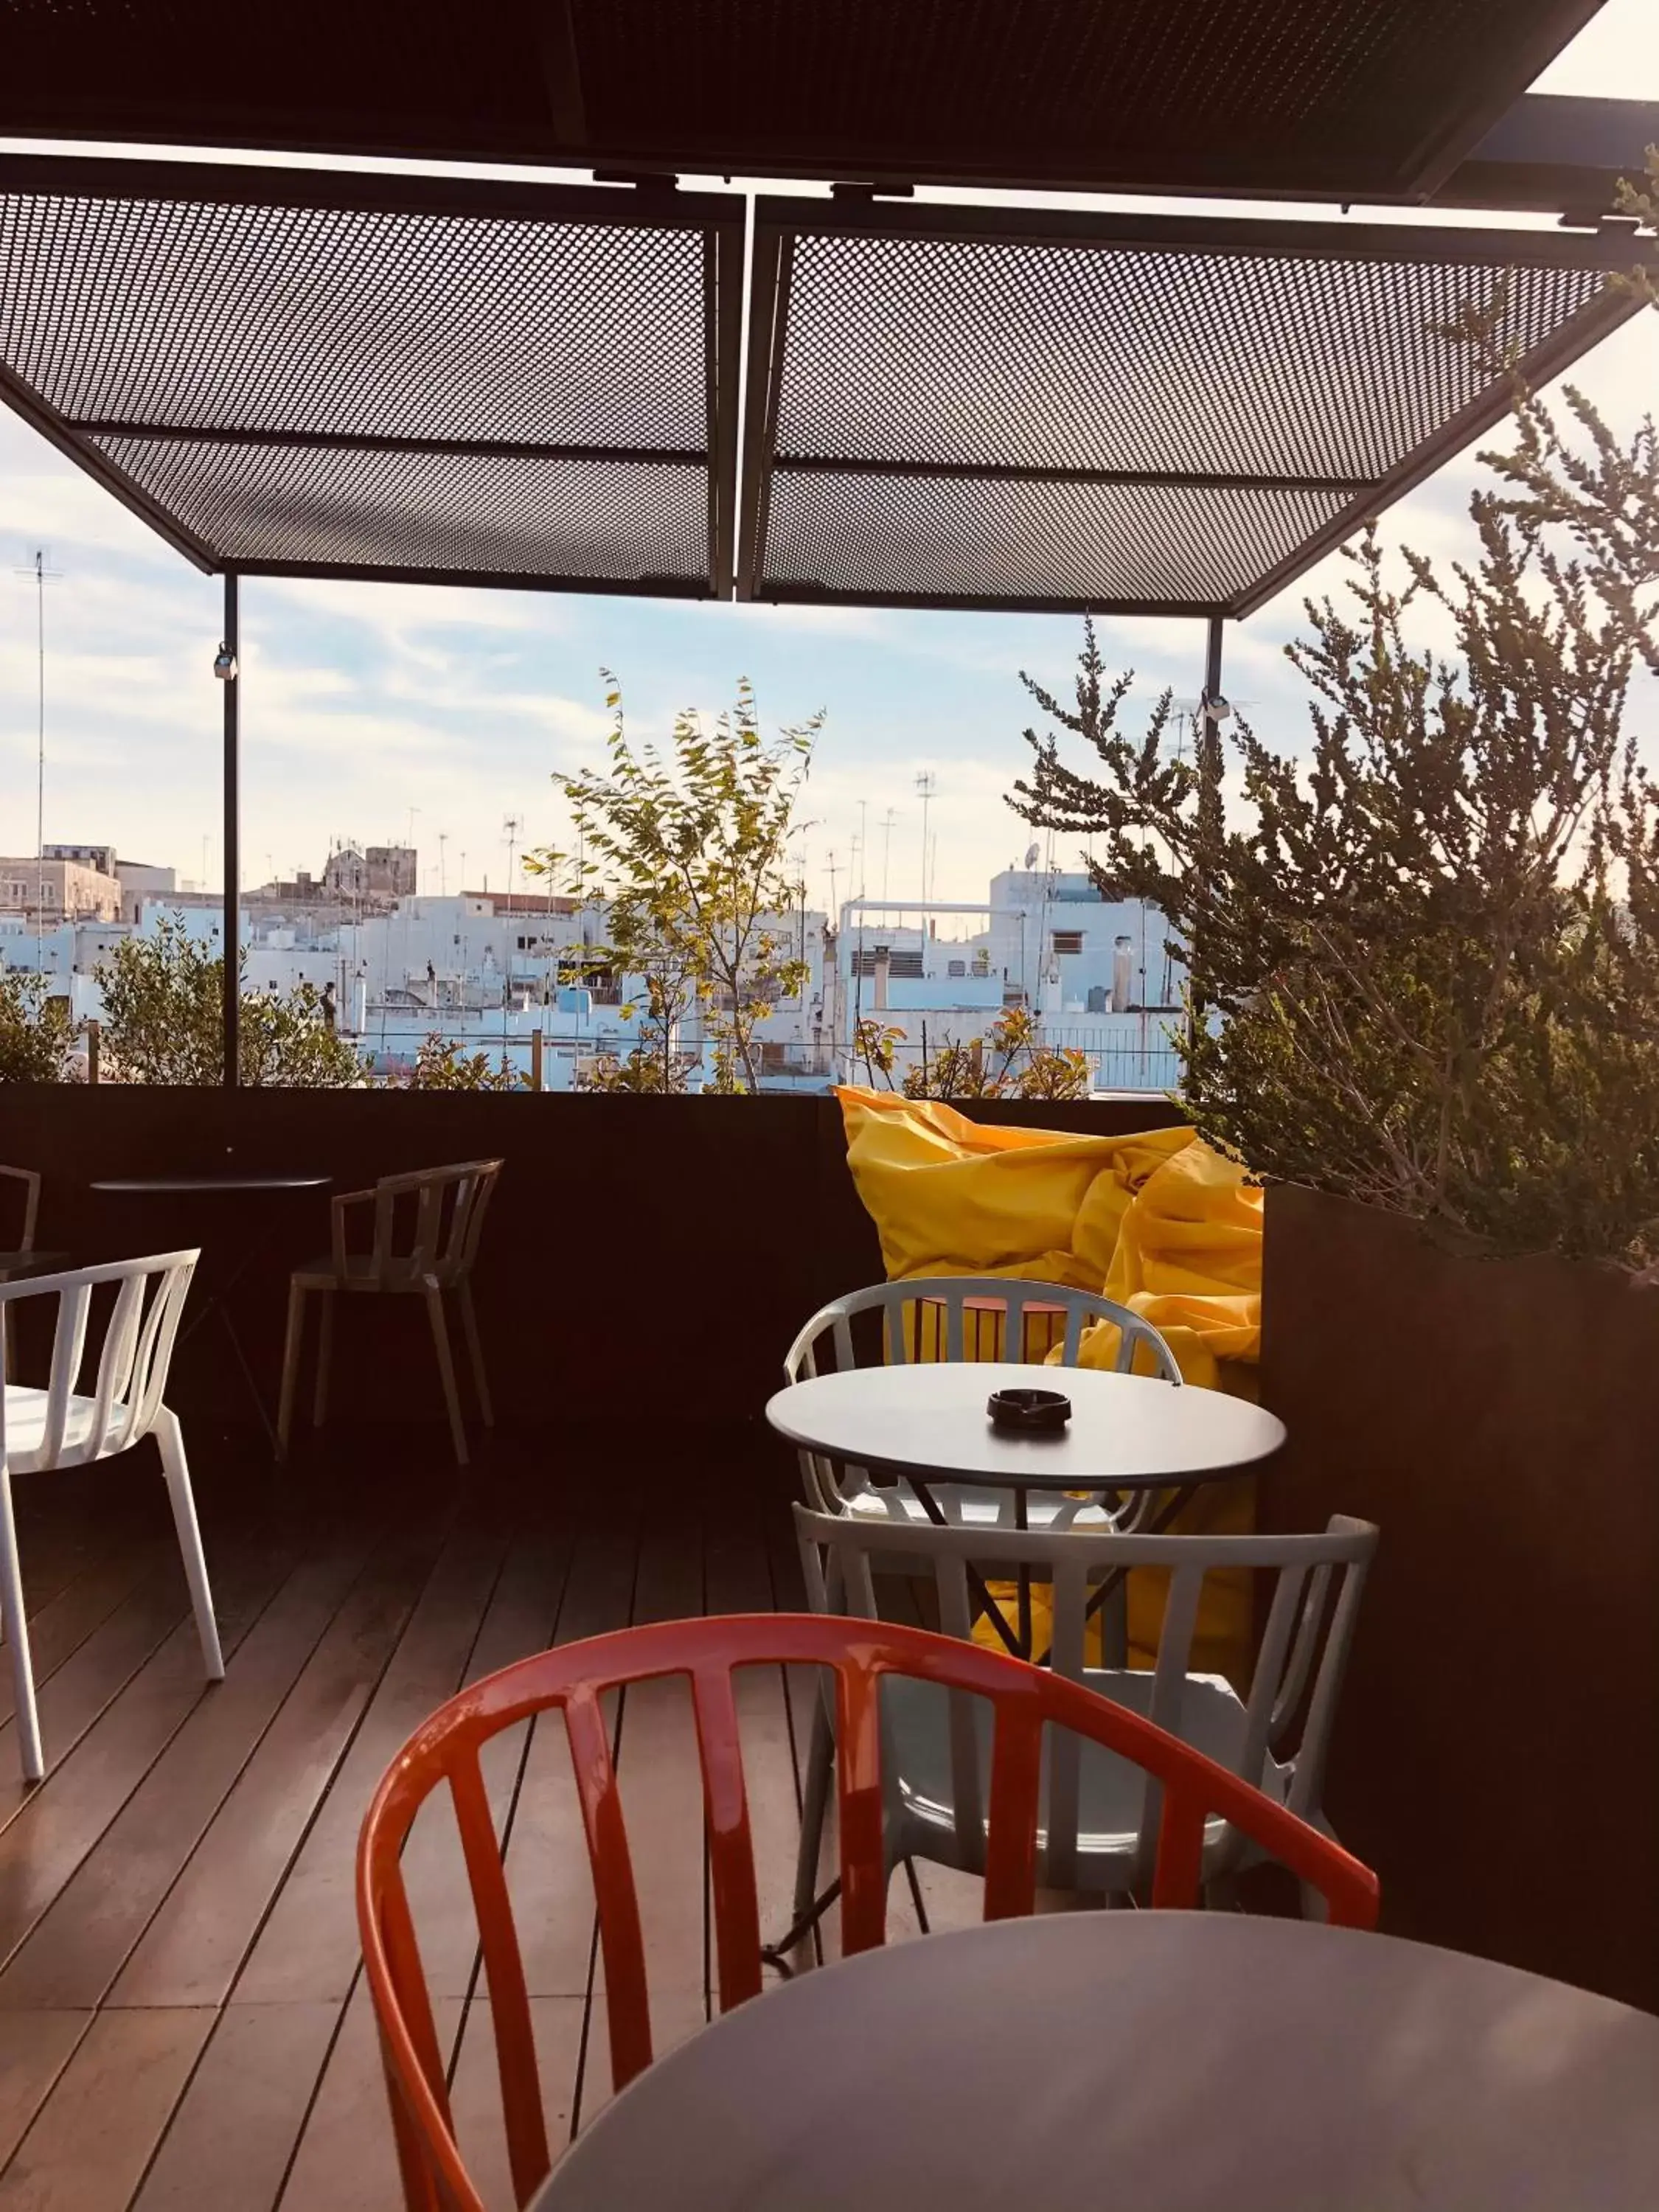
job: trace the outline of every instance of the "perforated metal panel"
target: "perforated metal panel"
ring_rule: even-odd
[[[1348,197],[1420,192],[1534,79],[1595,7],[1597,0],[0,0],[0,129],[15,135],[501,159],[641,164],[705,173],[855,175]]]
[[[1554,373],[1633,310],[1631,296],[1608,282],[1632,257],[1628,239],[1297,224],[990,214],[983,210],[767,200],[758,207],[738,590],[758,598],[1244,613],[1502,414],[1507,392],[1472,348],[1453,343],[1444,330],[1465,302],[1485,303],[1504,287],[1509,337],[1534,377]]]
[[[447,577],[707,594],[728,590],[742,203],[734,198],[569,192],[289,173],[0,161],[0,358],[9,397],[196,557],[212,566]]]

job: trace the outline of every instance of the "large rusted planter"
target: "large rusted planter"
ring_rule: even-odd
[[[1300,1189],[1281,1187],[1267,1197],[1262,1395],[1289,1426],[1290,1443],[1260,1482],[1262,1526],[1310,1528],[1339,1509],[1373,1518],[1383,1531],[1336,1730],[1327,1802],[1340,1833],[1382,1875],[1387,1929],[1526,1966],[1659,2011],[1659,1295],[1610,1270],[1550,1259],[1484,1261],[1444,1254],[1403,1219]]]

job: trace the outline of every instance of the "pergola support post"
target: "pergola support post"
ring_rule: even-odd
[[[1194,861],[1198,879],[1194,896],[1192,943],[1188,945],[1188,1040],[1194,1038],[1206,1024],[1207,1011],[1200,987],[1194,981],[1221,836],[1220,802],[1221,757],[1220,716],[1211,710],[1222,703],[1224,617],[1212,614],[1207,623],[1205,680],[1195,727],[1194,765],[1200,781]]]
[[[233,570],[225,574],[222,653],[228,656],[229,666],[223,678],[223,748],[222,776],[223,823],[222,1012],[222,1085],[229,1091],[240,1088],[240,753],[238,645],[238,576]]]

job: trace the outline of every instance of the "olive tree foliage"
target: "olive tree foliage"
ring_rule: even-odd
[[[640,1045],[626,1060],[600,1065],[588,1087],[677,1091],[687,1084],[686,1027],[693,1021],[714,1048],[715,1091],[753,1091],[759,1076],[758,1030],[779,1002],[799,993],[806,977],[790,920],[801,896],[786,846],[823,715],[763,735],[751,686],[741,679],[732,707],[708,727],[694,710],[678,714],[665,748],[629,738],[617,680],[605,671],[612,724],[605,769],[557,775],[578,838],[576,854],[545,849],[526,857],[526,866],[583,896],[602,896],[608,909],[607,944],[591,949],[590,960],[640,980],[643,1000],[623,1012],[641,1013]]]
[[[1121,727],[1130,677],[1109,679],[1089,628],[1071,702],[1025,679],[1050,726],[1026,732],[1033,764],[1010,801],[1029,822],[1097,840],[1100,887],[1160,905],[1191,975],[1181,1098],[1200,1130],[1264,1178],[1293,1180],[1416,1216],[1453,1241],[1506,1252],[1551,1249],[1647,1268],[1659,1257],[1659,799],[1626,717],[1633,669],[1655,668],[1655,589],[1659,581],[1659,448],[1650,421],[1621,443],[1579,393],[1567,395],[1572,434],[1534,398],[1518,392],[1515,447],[1483,458],[1492,478],[1470,499],[1468,553],[1447,568],[1407,550],[1390,559],[1372,531],[1348,549],[1346,589],[1305,605],[1308,633],[1285,650],[1310,690],[1308,740],[1297,750],[1270,744],[1245,724],[1207,728],[1192,757],[1172,757],[1167,695],[1135,737]],[[1491,319],[1469,316],[1458,341],[1492,344]]]
[[[46,978],[19,971],[0,969],[0,1083],[49,1083],[71,1079],[76,1030],[67,1002],[60,996],[52,995]]]
[[[128,937],[115,945],[97,972],[104,1000],[103,1042],[110,1076],[128,1082],[189,1085],[217,1085],[223,1076],[222,956],[190,936],[181,917],[161,916],[154,934]],[[352,1046],[329,1025],[317,988],[303,982],[283,993],[241,990],[239,1030],[239,1078],[242,1085],[298,1088],[350,1088],[364,1081],[364,1071]]]

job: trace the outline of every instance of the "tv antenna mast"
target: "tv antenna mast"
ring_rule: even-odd
[[[884,863],[882,884],[882,897],[884,904],[889,896],[889,881],[890,858],[890,842],[893,827],[897,817],[895,810],[890,805],[883,822],[884,836]]]
[[[917,774],[914,787],[921,801],[922,825],[922,875],[921,895],[924,905],[928,901],[928,842],[927,824],[929,804],[938,791],[938,779],[934,771],[924,769]]]
[[[46,549],[37,548],[29,564],[15,571],[21,576],[33,576],[36,585],[38,687],[37,708],[37,902],[36,906],[37,975],[43,969],[44,888],[44,794],[46,764],[46,680],[45,586],[47,581],[61,580],[62,573],[46,566]]]
[[[507,915],[511,917],[514,866],[518,839],[523,826],[523,818],[516,814],[508,814],[503,817],[503,834],[508,844],[509,853],[507,897]]]

